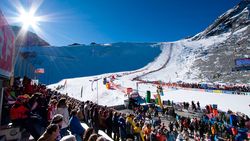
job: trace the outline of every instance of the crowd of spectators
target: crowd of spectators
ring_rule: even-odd
[[[136,141],[175,141],[188,140],[192,138],[196,140],[203,140],[207,141],[214,140],[242,140],[247,139],[246,132],[249,131],[250,121],[248,115],[238,115],[230,111],[226,113],[224,112],[214,112],[214,108],[210,106],[206,107],[203,112],[203,116],[199,117],[187,117],[174,114],[174,120],[166,123],[162,121],[162,116],[157,109],[157,106],[151,106],[147,107],[143,106],[133,107],[133,113],[124,113],[108,107],[95,104],[91,101],[81,101],[48,89],[43,85],[31,84],[31,80],[25,77],[21,82],[20,79],[16,79],[13,86],[4,90],[4,98],[3,123],[8,124],[6,123],[12,122],[14,126],[18,126],[31,134],[35,140],[41,141],[50,140],[60,140],[64,141],[72,140],[83,141],[108,140],[103,137],[98,135],[98,130],[102,130],[115,141],[135,140]],[[190,105],[194,111],[200,108],[198,102],[196,107],[193,101]],[[89,127],[86,131],[80,123],[86,123]],[[184,107],[182,107],[189,110],[189,104],[185,102]],[[170,106],[175,107],[173,102]]]
[[[203,84],[195,83],[186,83],[182,82],[180,83],[173,84],[169,83],[165,84],[168,85],[177,85],[178,87],[193,88],[203,89],[216,90],[225,90],[229,91],[244,92],[250,92],[250,86],[244,85],[234,85],[218,84],[211,84],[201,83]]]
[[[246,92],[250,92],[250,86],[248,85],[231,84],[222,84],[206,83],[193,83],[177,82],[170,82],[164,83],[166,82],[152,81],[148,81],[138,80],[136,80],[141,82],[139,83],[151,83],[163,86],[172,87],[192,88],[203,89],[213,90],[217,90],[234,91],[235,93]]]

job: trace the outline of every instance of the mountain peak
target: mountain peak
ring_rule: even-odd
[[[24,47],[37,46],[50,46],[50,44],[41,38],[36,34],[32,32],[28,31],[25,36],[25,37],[21,39],[22,38],[17,39],[15,45],[16,43],[16,46]],[[21,27],[17,26],[11,26],[13,30],[16,37],[17,37],[18,34],[21,29]]]
[[[249,25],[250,21],[249,15],[250,11],[250,0],[242,0],[240,3],[233,8],[227,11],[216,19],[213,24],[212,24],[207,28],[203,31],[199,33],[193,37],[193,40],[196,40],[212,36],[217,35],[219,35],[228,32],[235,31],[239,29],[243,28]]]

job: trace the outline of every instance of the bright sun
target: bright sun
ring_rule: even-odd
[[[22,22],[23,25],[22,25],[24,29],[28,29],[31,25],[32,28],[37,27],[38,21],[39,23],[39,18],[34,15],[35,13],[30,11],[30,12],[23,11],[20,13],[20,17],[19,15],[18,19],[21,23]]]
[[[33,32],[43,37],[45,37],[45,33],[43,31],[40,27],[42,22],[47,22],[50,20],[51,16],[49,15],[40,15],[43,13],[40,9],[40,13],[39,14],[37,13],[39,9],[43,2],[43,0],[36,0],[32,1],[28,0],[28,1],[23,3],[26,5],[24,5],[20,2],[22,1],[16,0],[13,2],[13,6],[14,6],[16,10],[15,16],[13,18],[12,16],[13,23],[17,23],[18,26],[21,26],[21,30],[18,33],[17,37],[21,39],[25,39],[24,38],[28,32],[28,31]]]

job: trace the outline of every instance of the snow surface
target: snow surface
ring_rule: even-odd
[[[118,75],[114,81],[115,84],[118,84],[126,88],[132,87],[135,91],[137,81],[132,81],[132,79],[136,77],[141,77],[139,79],[156,81],[160,80],[166,82],[173,81],[175,82],[181,80],[185,82],[192,82],[193,75],[198,71],[191,68],[193,62],[196,56],[194,51],[201,51],[207,49],[210,45],[221,43],[231,34],[227,33],[222,35],[216,36],[209,38],[196,41],[186,40],[181,40],[176,42],[164,43],[160,43],[156,46],[161,45],[162,53],[155,60],[144,67],[138,70],[105,74],[93,76],[68,79],[64,79],[57,83],[47,86],[50,88],[55,89],[59,85],[64,85],[65,81],[67,80],[65,89],[58,90],[62,93],[68,93],[68,95],[83,101],[90,100],[99,104],[108,106],[121,105],[127,97],[122,91],[113,89],[114,90],[108,90],[102,81],[104,77],[108,77],[112,75]],[[185,90],[178,90],[164,87],[164,96],[162,96],[162,100],[170,100],[176,102],[189,102],[193,101],[195,102],[199,101],[203,107],[207,104],[217,104],[219,109],[225,111],[229,109],[236,112],[241,112],[250,116],[250,96],[238,95],[220,94],[205,92]],[[141,96],[145,96],[147,90],[151,90],[151,98],[154,98],[153,94],[156,94],[156,86],[151,84],[138,84],[138,90]],[[167,65],[158,71],[152,72],[162,67],[167,61]],[[187,76],[187,72],[192,71],[191,76]],[[81,94],[81,88],[83,88],[82,97]]]
[[[110,106],[119,105],[123,104],[125,99],[127,98],[124,93],[118,90],[110,90],[106,89],[106,86],[102,84],[102,79],[96,81],[92,84],[91,80],[98,78],[103,78],[108,76],[112,74],[103,74],[105,75],[100,75],[92,77],[86,77],[70,79],[67,79],[67,83],[65,88],[59,91],[62,93],[68,93],[68,95],[83,101],[90,100],[97,103],[98,99],[98,104]],[[162,96],[162,100],[170,100],[176,102],[181,102],[185,101],[188,102],[195,101],[195,102],[199,101],[203,107],[207,104],[218,104],[218,108],[225,111],[229,109],[235,111],[242,112],[250,116],[250,106],[249,108],[250,100],[250,96],[237,95],[221,94],[212,93],[195,91],[183,90],[176,90],[168,88],[164,88],[164,96]],[[145,96],[147,90],[151,90],[151,98],[153,98],[153,94],[156,94],[156,86],[149,84],[140,84],[138,89],[141,96]],[[136,82],[130,80],[125,77],[118,77],[115,81],[116,84],[120,84],[125,87],[131,87],[136,90]],[[54,89],[56,86],[65,84],[65,79],[56,84],[50,85],[47,87]],[[83,86],[83,92],[81,98],[81,89]]]
[[[161,55],[165,57],[166,60],[168,56],[169,57],[171,58],[169,62],[164,69],[161,70],[143,77],[144,80],[159,80],[167,82],[175,82],[179,81],[190,82],[195,82],[199,81],[202,82],[202,80],[194,80],[195,74],[199,74],[199,70],[195,70],[195,69],[190,67],[194,65],[193,64],[194,60],[197,58],[197,54],[214,46],[211,46],[222,42],[227,39],[230,35],[230,33],[228,33],[221,35],[217,36],[213,36],[209,38],[195,41],[187,40],[181,40],[176,42],[170,43],[166,43],[162,44],[163,48],[162,54]],[[163,59],[158,59],[161,60],[155,64],[163,64],[165,60]],[[172,55],[170,57],[168,51],[170,47],[172,47],[172,51],[170,55]],[[206,56],[200,59],[206,59]]]

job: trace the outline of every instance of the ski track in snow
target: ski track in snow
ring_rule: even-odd
[[[149,74],[151,74],[155,72],[159,71],[166,67],[166,66],[171,58],[172,51],[173,43],[170,43],[170,47],[167,48],[169,48],[168,51],[168,55],[164,57],[168,58],[167,59],[165,62],[160,68],[153,70],[150,71],[142,74],[143,75],[138,76],[135,78],[132,79],[136,79],[143,80],[141,78]]]
[[[179,69],[184,67],[179,65],[181,61],[185,62],[184,68],[188,69],[192,65],[192,61],[194,56],[190,56],[184,51],[194,50],[205,49],[209,46],[223,41],[227,38],[229,34],[224,34],[223,36],[213,37],[197,41],[183,40],[171,43],[162,43],[162,53],[155,60],[144,67],[138,70],[105,74],[87,77],[83,77],[77,78],[67,79],[67,85],[65,89],[58,90],[62,93],[67,93],[71,96],[77,99],[85,101],[90,100],[94,102],[98,102],[98,104],[110,106],[119,105],[123,104],[125,99],[127,98],[122,91],[116,90],[108,90],[102,82],[102,78],[109,77],[113,75],[117,76],[113,83],[118,84],[124,87],[130,87],[135,89],[137,81],[133,81],[132,82],[133,78],[139,77],[144,80],[163,80],[167,83],[170,78],[173,81],[177,81],[175,72],[179,70],[179,79],[184,77],[187,70]],[[164,96],[162,96],[162,100],[172,100],[175,102],[184,102],[199,101],[202,107],[208,104],[218,104],[218,109],[225,111],[229,109],[236,112],[237,111],[242,112],[250,116],[250,96],[238,95],[222,94],[218,94],[205,92],[182,90],[175,90],[164,87]],[[139,91],[141,96],[145,96],[147,90],[151,90],[151,99],[156,92],[156,86],[151,84],[139,84]],[[50,88],[55,89],[55,87],[59,85],[64,85],[65,79],[57,83],[47,86]],[[100,79],[93,83],[89,80],[95,80],[93,79],[99,78]],[[83,86],[83,93],[82,98],[80,93]],[[183,79],[184,82],[189,79]],[[186,58],[187,56],[192,58]]]

